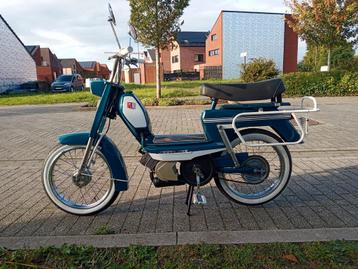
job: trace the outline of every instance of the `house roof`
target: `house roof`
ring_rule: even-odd
[[[31,53],[29,53],[25,45],[24,44],[14,31],[7,22],[2,16],[0,13],[0,20],[2,20],[8,28],[13,34],[16,38],[21,44],[28,53],[33,60]]]
[[[149,55],[152,61],[155,62],[156,60],[156,53],[155,49],[147,49]]]
[[[109,70],[108,66],[106,65],[108,64],[100,64],[101,67]]]
[[[40,49],[40,46],[38,45],[26,45],[25,47],[28,52],[29,52],[32,56],[39,47]]]
[[[226,10],[222,10],[223,13],[241,13],[258,14],[262,14],[279,15],[291,15],[288,13],[280,13],[270,12],[266,12],[250,11],[240,11]]]
[[[60,59],[60,62],[63,68],[72,68],[74,64],[75,65],[77,64],[77,60],[73,58],[69,58],[71,59]]]
[[[208,34],[208,32],[196,32],[182,31],[184,32],[179,32],[176,37],[176,41],[178,42],[179,46],[187,46],[192,47],[190,46],[197,47],[205,46],[206,39]]]
[[[80,64],[82,68],[87,69],[94,69],[96,65],[97,62],[95,61],[82,61],[78,63]]]

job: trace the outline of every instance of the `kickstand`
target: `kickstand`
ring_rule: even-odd
[[[186,205],[188,206],[187,211],[187,215],[190,216],[190,212],[192,203],[194,188],[195,187],[190,185],[188,191],[187,190]]]

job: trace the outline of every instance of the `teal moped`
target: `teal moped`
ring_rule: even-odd
[[[288,146],[302,143],[307,131],[307,117],[298,118],[297,114],[319,111],[316,101],[313,97],[303,97],[301,106],[295,108],[281,99],[286,88],[280,78],[246,84],[203,84],[201,93],[211,99],[211,106],[202,112],[201,119],[203,133],[197,134],[169,135],[153,135],[149,116],[144,106],[134,93],[127,91],[119,82],[123,66],[136,64],[137,60],[130,57],[133,48],[121,48],[115,29],[116,22],[111,7],[109,20],[120,50],[109,58],[115,60],[110,81],[94,81],[91,85],[92,93],[100,97],[91,130],[87,132],[64,134],[58,138],[59,145],[50,153],[44,164],[42,180],[46,193],[54,204],[66,212],[78,215],[86,215],[95,214],[109,207],[115,200],[119,193],[128,190],[128,176],[125,163],[119,150],[107,134],[112,119],[120,118],[137,141],[142,155],[140,162],[149,169],[149,178],[156,188],[188,184],[186,202],[189,216],[192,204],[206,204],[206,198],[199,189],[214,179],[219,190],[232,201],[248,205],[256,205],[265,203],[277,197],[285,188],[291,176],[292,162]],[[219,105],[219,100],[231,100],[239,103]],[[130,26],[130,35],[135,39],[136,33],[134,28]],[[303,106],[306,101],[313,103],[311,107]]]

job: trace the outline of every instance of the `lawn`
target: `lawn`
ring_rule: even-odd
[[[281,76],[286,86],[285,97],[294,97],[310,95],[315,96],[354,96],[358,95],[358,72],[345,72],[315,73],[299,72],[295,73],[285,74]],[[212,80],[210,81],[185,81],[163,82],[162,93],[162,98],[159,100],[155,98],[156,94],[156,89],[155,84],[138,85],[132,84],[125,84],[126,89],[134,92],[142,101],[146,105],[167,105],[196,104],[209,103],[209,98],[204,99],[192,98],[200,95],[200,85],[204,83],[232,83],[239,82],[239,80]],[[51,94],[53,93],[33,93],[4,95],[0,95],[0,106],[35,104],[46,104],[65,103],[84,102],[94,106],[98,99],[87,90],[83,92]]]
[[[201,245],[153,247],[133,246],[128,248],[98,249],[90,247],[76,246],[64,246],[60,248],[44,248],[33,250],[23,250],[11,251],[0,248],[0,268],[129,268],[147,269],[152,268],[211,268],[215,269],[222,268],[315,268],[357,268],[358,262],[358,242],[340,241],[330,242],[256,244],[234,245]]]
[[[211,81],[179,81],[177,82],[163,82],[162,89],[162,99],[159,101],[155,98],[156,94],[156,88],[155,84],[138,85],[134,84],[124,84],[125,88],[130,91],[132,91],[142,100],[145,105],[170,105],[181,104],[202,103],[202,100],[185,100],[189,98],[200,95],[200,84]],[[66,93],[25,93],[5,95],[0,95],[0,106],[25,105],[45,104],[68,103],[84,102],[92,105],[97,102],[98,98],[90,93],[88,90],[82,92]],[[223,81],[215,81],[216,84]],[[224,81],[227,82],[235,82],[233,81]]]

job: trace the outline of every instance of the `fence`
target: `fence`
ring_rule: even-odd
[[[222,79],[222,66],[205,66],[204,69],[204,74],[203,78],[204,80],[211,79]]]
[[[199,80],[200,78],[200,73],[198,72],[177,72],[173,73],[168,73],[164,74],[164,80],[167,81],[185,80]]]

